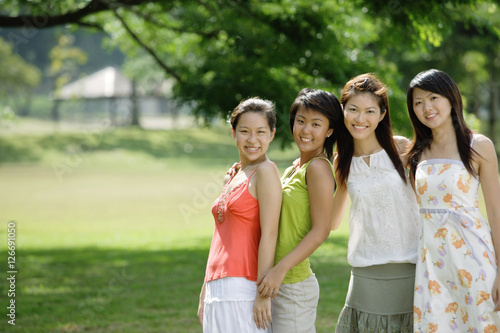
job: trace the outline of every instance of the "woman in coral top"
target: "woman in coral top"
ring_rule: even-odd
[[[266,155],[267,150],[274,137],[276,124],[275,108],[272,102],[256,98],[251,98],[242,101],[233,111],[230,120],[232,134],[239,152],[241,167],[237,173],[226,176],[222,193],[212,206],[212,212],[215,222],[215,228],[207,264],[205,278],[199,301],[198,316],[204,332],[265,332],[270,325],[271,317],[271,300],[258,294],[256,280],[272,267],[273,263],[281,204],[281,190],[278,168]]]

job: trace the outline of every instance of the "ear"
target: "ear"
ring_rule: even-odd
[[[271,142],[273,140],[276,132],[276,128],[275,128],[271,131],[270,135],[271,137]]]
[[[383,114],[382,112],[379,118],[379,122],[383,120],[387,112],[387,109],[384,109]]]
[[[233,128],[231,126],[231,134],[233,138],[234,140],[235,138],[235,132]]]
[[[333,129],[330,128],[327,132],[327,133],[326,137],[330,137],[333,132]]]

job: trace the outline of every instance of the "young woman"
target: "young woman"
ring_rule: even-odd
[[[387,89],[376,77],[370,74],[364,74],[351,79],[344,87],[341,97],[343,112],[344,127],[339,131],[337,148],[338,154],[334,162],[338,187],[335,197],[332,231],[338,227],[343,217],[348,196],[351,200],[349,222],[348,261],[352,268],[350,282],[345,304],[337,323],[336,332],[412,332],[413,312],[413,296],[418,233],[418,213],[415,195],[405,172],[403,154],[410,141],[402,137],[393,137],[388,104]]]
[[[273,103],[257,98],[251,98],[241,102],[234,110],[230,118],[232,134],[239,152],[241,168],[232,176],[226,176],[222,193],[212,206],[212,212],[215,222],[215,228],[207,264],[205,279],[200,296],[198,316],[204,332],[266,332],[271,320],[271,302],[269,298],[261,297],[257,292],[256,282],[273,264],[281,203],[281,189],[278,170],[274,163],[270,161],[266,154],[267,149],[275,134],[276,117]]]
[[[339,100],[332,94],[321,90],[302,89],[291,106],[289,124],[294,140],[300,151],[300,157],[295,165],[288,167],[282,177],[282,189],[283,195],[275,261],[275,266],[259,279],[259,291],[262,296],[272,296],[272,328],[274,333],[315,332],[316,309],[319,297],[319,285],[310,267],[308,257],[328,238],[333,211],[334,178],[332,166],[330,162],[333,156],[333,148],[337,139],[337,129],[341,115]]]
[[[411,175],[415,180],[422,224],[422,229],[419,241],[419,254],[417,263],[414,307],[414,323],[416,332],[498,332],[500,327],[499,304],[500,281],[497,274],[498,248],[500,241],[500,188],[496,153],[492,142],[483,135],[474,134],[464,121],[461,94],[456,84],[449,75],[441,71],[433,69],[419,73],[411,82],[407,92],[407,105],[415,136],[409,153],[411,170]],[[489,223],[482,218],[478,205],[478,193],[480,184],[483,192]]]

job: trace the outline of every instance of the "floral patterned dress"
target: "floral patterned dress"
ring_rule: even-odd
[[[420,234],[415,286],[414,311],[414,332],[460,332],[491,333],[500,331],[500,315],[493,311],[494,305],[491,294],[497,268],[489,224],[480,214],[478,202],[479,181],[468,172],[461,161],[445,159],[432,159],[421,162],[417,167],[416,176],[417,198],[420,208],[422,230]]]

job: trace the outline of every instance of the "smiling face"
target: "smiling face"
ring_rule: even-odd
[[[318,155],[322,153],[324,149],[324,144],[327,137],[331,135],[334,131],[330,127],[329,119],[321,113],[312,109],[301,108],[297,111],[293,125],[293,137],[301,153],[306,152],[311,153],[314,155]]]
[[[381,111],[378,98],[371,93],[365,92],[361,92],[354,95],[347,100],[343,109],[344,115],[344,122],[346,127],[354,140],[376,140],[375,130],[380,122],[385,116],[385,111]]]
[[[239,152],[241,163],[244,164],[255,162],[261,159],[265,155],[270,144],[274,137],[275,131],[270,129],[267,117],[264,114],[250,111],[241,114],[239,118],[235,130],[231,129],[232,134]]]
[[[414,88],[412,95],[413,95],[413,109],[420,122],[431,129],[440,127],[444,124],[451,124],[451,105],[448,99],[442,95],[418,88]]]

